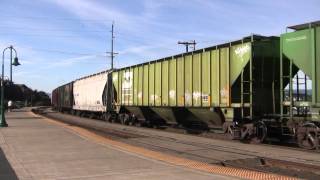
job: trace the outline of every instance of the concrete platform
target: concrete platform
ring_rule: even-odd
[[[14,112],[9,112],[6,116],[9,127],[4,128],[0,128],[0,180],[23,179],[105,179],[187,179],[231,179],[231,177],[207,173],[169,164],[159,161],[115,149],[115,148],[99,144],[84,138],[71,131],[57,125],[51,124],[43,120],[43,118],[33,115],[27,109]]]
[[[273,159],[308,165],[316,166],[320,167],[320,159],[319,152],[315,151],[309,151],[298,148],[266,144],[249,144],[238,141],[229,141],[212,138],[205,138],[187,134],[175,133],[162,130],[158,130],[151,128],[143,128],[131,126],[126,126],[115,123],[107,123],[100,120],[96,120],[59,113],[48,110],[44,115],[51,118],[60,120],[66,123],[97,130],[102,131],[108,136],[112,131],[118,137],[111,137],[117,140],[137,146],[172,154],[181,157],[212,164],[219,162],[232,161],[241,159],[260,158],[264,158]],[[120,134],[126,134],[132,137],[122,137],[117,135]]]

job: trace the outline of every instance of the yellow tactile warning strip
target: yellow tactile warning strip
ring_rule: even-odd
[[[175,165],[185,167],[192,169],[199,170],[204,172],[236,177],[245,179],[274,180],[285,180],[298,179],[292,177],[284,176],[270,173],[266,173],[255,171],[242,169],[238,168],[226,167],[201,162],[187,159],[174,156],[162,153],[135,146],[120,142],[98,135],[83,128],[75,126],[71,126],[67,124],[57,121],[46,118],[45,119],[49,122],[63,127],[73,131],[81,136],[94,141],[98,143],[103,144],[110,145],[119,149],[153,159],[161,161]]]

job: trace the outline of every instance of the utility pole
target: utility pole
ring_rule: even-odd
[[[193,52],[195,49],[196,44],[195,40],[190,41],[189,42],[187,41],[178,41],[178,44],[181,45],[185,45],[186,49],[186,52],[189,52],[189,46],[191,45],[193,48]]]
[[[111,35],[111,52],[107,52],[105,53],[110,54],[111,60],[111,70],[110,68],[111,72],[114,68],[114,58],[117,53],[114,52],[114,37],[115,39],[114,32],[114,22],[112,22]],[[114,107],[115,100],[114,95],[114,89],[112,85],[111,86],[111,105],[110,103],[112,110]],[[106,103],[108,108],[108,103]],[[107,118],[107,114],[105,117]],[[110,116],[108,119],[111,118]],[[112,83],[112,80],[111,81]]]
[[[112,22],[111,35],[111,52],[107,52],[105,53],[110,54],[111,60],[111,70],[113,70],[114,66],[114,58],[117,53],[114,52],[114,37],[115,39],[114,32],[114,22]]]
[[[112,22],[112,26],[111,35],[112,35],[111,40],[111,70],[113,70],[113,66],[114,54],[113,50],[114,42],[114,22]]]

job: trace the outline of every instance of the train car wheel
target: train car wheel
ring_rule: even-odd
[[[137,118],[135,116],[131,116],[131,118],[129,119],[131,119],[129,123],[130,126],[134,126],[137,122]]]
[[[233,128],[232,122],[225,122],[223,125],[223,131],[225,134],[227,138],[228,139],[232,140],[235,139],[234,130],[234,126]]]
[[[254,124],[254,135],[253,133],[251,140],[250,138],[250,143],[257,144],[262,143],[265,139],[267,135],[267,128],[265,124],[261,121],[259,121]]]
[[[95,113],[90,113],[89,116],[90,119],[93,119],[95,115],[93,114]]]
[[[121,114],[120,116],[119,114],[120,123],[124,125],[129,125],[130,118],[128,114]]]
[[[231,140],[232,140],[236,139],[234,131],[234,128],[231,126],[229,126],[227,130],[227,131],[226,135],[227,133],[227,138]]]
[[[119,117],[118,114],[114,113],[111,113],[110,115],[110,119],[109,117],[108,120],[110,123],[113,123],[117,121]]]
[[[101,119],[107,122],[110,122],[110,120],[112,116],[111,114],[107,113],[103,113],[101,117],[103,118]]]
[[[137,127],[143,127],[143,122],[142,122],[138,120],[137,120],[134,125]]]
[[[319,147],[320,142],[319,135],[319,127],[312,123],[306,123],[298,127],[297,134],[297,139],[298,145],[302,148],[311,150],[312,149],[318,149]]]

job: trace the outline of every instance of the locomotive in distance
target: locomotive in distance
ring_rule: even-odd
[[[146,124],[157,126],[172,124],[177,124],[187,128],[219,128],[231,138],[246,140],[251,142],[260,143],[268,137],[275,137],[282,140],[287,139],[293,139],[302,147],[308,149],[316,149],[320,147],[320,48],[320,21],[308,23],[287,27],[291,31],[280,35],[281,37],[252,35],[239,40],[173,56],[118,69],[112,69],[78,79],[53,90],[52,95],[52,104],[54,109],[74,114],[104,119],[110,121],[116,121],[126,124]]]

